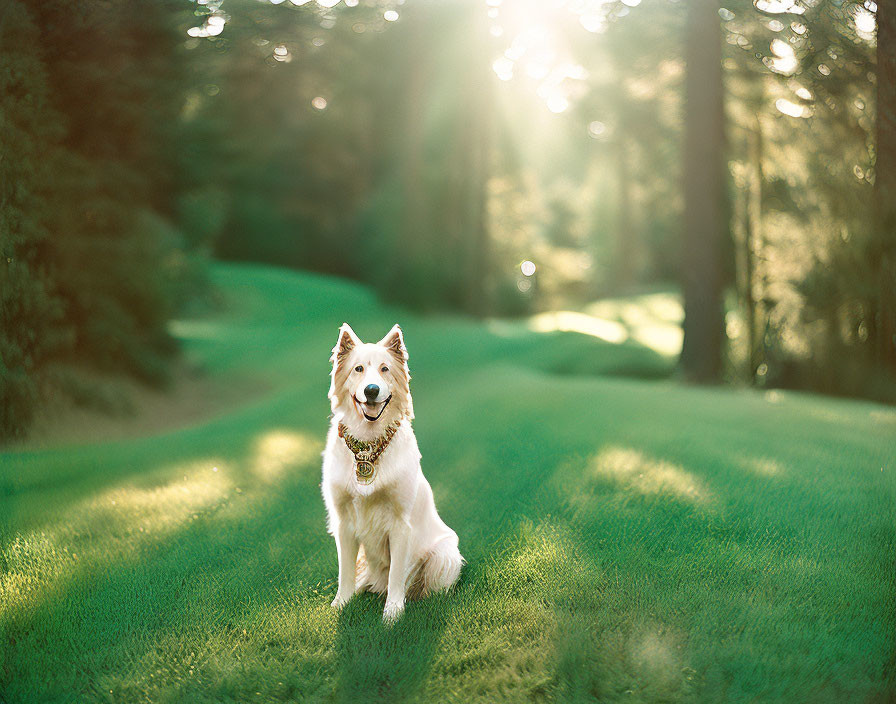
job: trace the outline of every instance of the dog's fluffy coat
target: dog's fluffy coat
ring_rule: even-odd
[[[383,619],[391,622],[401,615],[406,599],[450,588],[457,581],[463,562],[456,533],[441,520],[436,509],[431,488],[421,470],[419,450],[412,427],[413,408],[409,387],[408,355],[398,324],[377,344],[363,344],[347,324],[342,325],[332,356],[330,398],[333,415],[323,459],[322,491],[328,514],[328,529],[336,541],[339,569],[339,586],[332,606],[340,609],[356,591],[368,590],[387,596]],[[383,435],[390,424],[399,423],[394,437],[379,458],[374,481],[367,486],[356,481],[354,457],[337,431],[340,423],[356,439],[370,442]]]

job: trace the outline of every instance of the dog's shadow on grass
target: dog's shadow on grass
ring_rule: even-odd
[[[382,622],[383,597],[367,593],[355,596],[339,615],[336,640],[334,645],[337,661],[337,679],[334,692],[336,701],[357,702],[403,702],[417,699],[428,675],[452,607],[452,595],[460,585],[450,592],[408,602],[404,614],[396,623],[387,626]]]

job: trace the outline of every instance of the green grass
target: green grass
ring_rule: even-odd
[[[231,307],[215,319],[177,323],[189,356],[222,381],[253,379],[268,392],[209,422],[153,438],[0,455],[0,702],[321,702],[361,701],[480,702],[891,702],[894,691],[896,499],[896,409],[797,394],[685,388],[666,381],[624,378],[619,373],[659,377],[670,361],[633,343],[615,345],[574,333],[536,333],[519,324],[419,317],[385,308],[361,287],[318,277],[250,267],[220,266],[214,271]],[[412,604],[391,631],[381,625],[382,603],[370,595],[357,596],[340,615],[328,608],[335,591],[336,560],[319,491],[319,457],[328,420],[328,354],[344,319],[365,339],[378,339],[396,319],[404,328],[411,356],[418,440],[441,514],[457,532],[468,564],[455,592]]]

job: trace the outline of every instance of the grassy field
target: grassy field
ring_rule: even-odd
[[[229,307],[217,317],[174,325],[190,357],[220,383],[259,389],[246,402],[198,425],[151,437],[0,455],[0,702],[342,702],[893,702],[896,632],[896,409],[789,393],[685,388],[663,379],[671,360],[632,340],[616,344],[573,332],[540,332],[521,323],[478,323],[451,317],[423,318],[383,307],[362,287],[309,275],[222,265],[214,270]],[[355,598],[340,615],[329,609],[336,583],[336,559],[319,490],[320,453],[328,420],[328,355],[343,319],[366,339],[379,339],[393,322],[402,322],[410,352],[418,439],[440,513],[457,532],[468,564],[455,592],[412,604],[391,631],[381,625],[382,603],[368,594]]]

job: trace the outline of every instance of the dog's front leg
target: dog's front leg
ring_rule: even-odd
[[[386,604],[383,615],[384,622],[393,623],[400,617],[404,610],[407,572],[409,560],[411,531],[410,526],[407,522],[402,520],[389,532],[390,563]]]
[[[359,548],[359,543],[352,530],[344,521],[340,521],[335,534],[338,558],[339,582],[336,596],[331,606],[338,609],[343,607],[353,595],[355,590],[355,579],[356,565]]]

